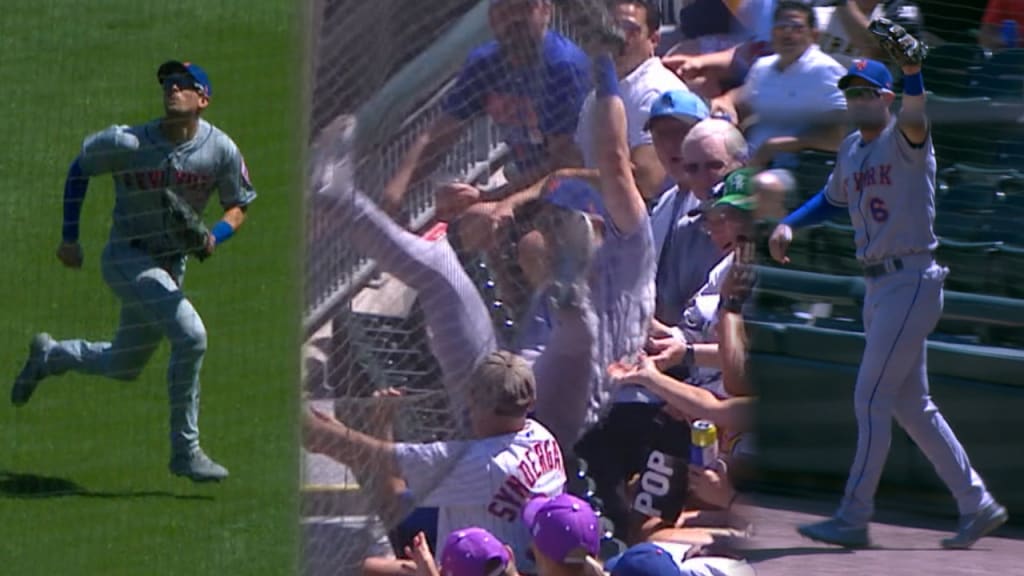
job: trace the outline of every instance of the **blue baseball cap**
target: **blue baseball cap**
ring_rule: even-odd
[[[567,209],[580,211],[609,219],[599,192],[585,180],[576,178],[550,178],[546,185],[543,194],[543,200],[552,205]]]
[[[605,563],[605,569],[610,571],[611,576],[680,576],[682,572],[676,559],[665,549],[655,544],[645,542],[631,547],[618,557],[611,559]]]
[[[199,65],[186,61],[171,60],[164,63],[158,68],[157,74],[158,82],[162,85],[165,78],[177,74],[185,74],[191,77],[196,83],[197,87],[201,89],[207,97],[212,96],[212,87],[207,74]]]
[[[663,117],[670,117],[698,121],[704,120],[710,116],[710,112],[706,104],[699,96],[687,90],[673,90],[662,93],[652,104],[651,110],[647,121],[644,126],[644,130],[649,130],[651,122],[656,118]]]
[[[893,91],[893,78],[887,67],[879,61],[867,59],[856,59],[851,64],[846,75],[841,78],[838,82],[838,89],[845,90],[849,85],[850,81],[857,77],[866,80],[874,86],[889,91]]]

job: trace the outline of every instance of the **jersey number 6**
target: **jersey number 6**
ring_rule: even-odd
[[[877,222],[884,222],[888,220],[889,212],[886,204],[880,197],[872,197],[869,202],[869,208],[872,218]]]

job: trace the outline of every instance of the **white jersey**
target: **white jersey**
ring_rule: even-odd
[[[627,144],[631,150],[640,146],[653,144],[652,136],[644,127],[649,117],[652,104],[664,92],[674,90],[690,91],[684,82],[664,65],[658,57],[651,57],[618,82],[626,116]],[[595,102],[595,92],[591,91],[582,105],[575,137],[575,142],[582,154],[585,168],[598,168],[594,152],[595,143],[593,113]]]
[[[525,553],[529,548],[530,536],[521,516],[521,511],[526,502],[537,494],[552,497],[563,493],[567,481],[561,453],[557,442],[549,431],[536,421],[527,420],[527,425],[518,433],[466,441],[439,442],[426,444],[397,444],[396,456],[401,474],[419,506],[439,508],[437,535],[438,549],[435,556],[442,557],[443,544],[452,531],[471,526],[479,526],[489,531],[516,551],[516,565],[525,572],[537,572]]]

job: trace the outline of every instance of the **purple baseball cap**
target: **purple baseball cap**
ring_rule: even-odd
[[[212,96],[212,87],[207,74],[199,65],[186,61],[171,60],[163,63],[158,69],[157,74],[158,82],[162,85],[165,78],[177,74],[184,74],[192,78],[196,82],[196,87],[201,89],[207,97]]]
[[[448,537],[445,543],[440,564],[440,572],[442,576],[489,576],[503,572],[510,562],[510,554],[504,544],[496,537],[485,529],[477,527],[469,527],[452,532]],[[498,567],[487,573],[487,567],[493,562]]]
[[[611,576],[680,576],[682,572],[676,559],[666,550],[655,544],[645,542],[631,547],[620,556],[605,563],[605,569],[610,571]]]
[[[559,563],[581,563],[586,555],[597,556],[600,550],[600,523],[592,507],[584,501],[570,494],[563,494],[552,498],[544,497],[535,497],[526,504],[523,511],[523,519],[532,536],[534,546],[547,557]]]
[[[891,74],[886,65],[876,60],[864,59],[857,59],[852,62],[846,74],[838,82],[838,88],[843,91],[848,87],[850,82],[855,78],[860,78],[870,83],[875,87],[890,91],[893,91],[893,79]]]
[[[542,197],[547,203],[566,209],[576,210],[595,215],[607,219],[609,218],[599,192],[585,180],[576,178],[550,178],[546,185]]]

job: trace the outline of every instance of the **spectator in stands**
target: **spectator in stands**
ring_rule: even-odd
[[[770,54],[772,15],[776,0],[696,0],[686,3],[680,11],[680,27],[684,40],[668,50],[662,61],[686,82],[691,89],[707,99],[715,98],[741,84],[750,67],[757,58]]]
[[[565,494],[552,498],[536,497],[527,504],[523,512],[523,519],[531,536],[530,551],[536,561],[538,576],[604,576],[603,568],[597,558],[600,552],[601,530],[599,518],[592,507],[586,502],[570,494]]]
[[[405,549],[406,558],[396,562],[383,558],[371,557],[364,560],[362,572],[364,576],[461,576],[519,576],[514,559],[514,550],[482,527],[466,527],[452,532],[443,547],[445,552],[439,567],[423,533],[416,534]]]
[[[589,62],[580,48],[567,38],[548,28],[552,13],[551,0],[490,0],[489,25],[495,39],[473,50],[467,58],[452,88],[443,96],[441,117],[412,144],[401,165],[385,188],[383,207],[393,214],[401,208],[404,196],[410,185],[430,175],[452,147],[471,120],[487,114],[513,153],[508,173],[513,188],[530,183],[558,167],[578,165],[578,153],[573,142],[581,103],[590,89]],[[464,196],[473,193],[472,187],[458,187],[450,193],[458,202],[473,203]]]
[[[659,161],[647,123],[652,105],[662,93],[673,90],[688,91],[685,83],[664,66],[654,52],[658,43],[662,18],[659,6],[651,0],[612,0],[612,15],[626,34],[625,49],[614,56],[620,91],[626,114],[627,139],[634,179],[646,202],[653,202],[667,189],[669,181],[667,171]],[[553,171],[552,178],[582,178],[594,183],[600,180],[594,142],[600,127],[594,119],[595,93],[591,92],[582,105],[574,141],[582,156],[579,166]],[[503,186],[512,193],[498,201],[481,203],[485,210],[495,210],[503,214],[513,214],[520,208],[541,195],[545,189],[544,182],[534,182],[532,186]],[[456,210],[465,208],[467,201],[454,206]],[[463,196],[468,199],[480,195],[469,192]]]
[[[724,556],[710,557],[702,555],[700,546],[684,542],[654,541],[637,544],[620,556],[609,560],[606,566],[612,576],[700,576],[709,574],[735,576],[752,576],[756,573],[753,568],[741,560]]]
[[[988,0],[982,19],[979,35],[979,42],[981,46],[993,51],[1021,47],[1020,38],[1021,31],[1024,26],[1024,0]]]
[[[715,187],[727,173],[746,164],[749,152],[741,133],[729,122],[719,119],[705,119],[695,125],[680,142],[671,141],[660,132],[672,129],[670,123],[680,123],[667,114],[668,110],[658,105],[655,110],[660,115],[652,115],[651,128],[659,148],[659,155],[669,168],[674,179],[685,184],[686,189],[674,188],[665,194],[652,213],[652,225],[658,258],[655,319],[662,324],[671,326],[679,322],[688,301],[706,282],[711,269],[725,254],[702,229],[697,211],[702,203],[711,199]],[[686,103],[681,94],[672,98],[678,107]],[[697,112],[703,117],[708,112],[702,103]]]
[[[924,28],[923,16],[918,4],[910,0],[828,0],[826,4],[814,7],[819,33],[818,44],[821,50],[832,57],[844,67],[849,67],[855,58],[867,58],[880,60],[886,57],[877,41],[867,30],[868,25],[872,20],[883,17],[903,27],[911,34],[920,39]]]
[[[774,55],[761,58],[752,67],[744,85],[713,101],[712,110],[721,109],[748,126],[745,131],[752,154],[751,165],[762,167],[795,168],[798,164],[795,153],[809,149],[835,152],[847,131],[845,119],[846,102],[837,86],[838,79],[845,74],[845,69],[832,58],[822,52],[815,43],[817,22],[814,10],[806,4],[793,0],[782,0],[775,11],[773,34]]]
[[[527,417],[537,397],[532,372],[522,359],[505,352],[494,352],[480,365],[471,379],[469,415],[475,438],[470,440],[419,444],[395,443],[380,440],[355,430],[331,416],[311,410],[305,417],[303,425],[303,443],[307,450],[327,456],[353,469],[363,478],[372,478],[364,488],[383,493],[381,499],[394,494],[396,481],[408,489],[393,506],[405,510],[412,504],[438,507],[438,541],[446,541],[455,530],[467,525],[488,525],[517,551],[516,564],[528,572],[533,572],[533,563],[524,553],[530,537],[520,520],[521,509],[533,495],[554,496],[563,492],[566,479],[561,453],[555,440],[542,425]],[[386,558],[375,561],[378,566],[387,566]],[[443,559],[446,552],[442,547],[437,554]]]
[[[626,113],[627,135],[631,161],[634,166],[634,177],[645,201],[652,202],[666,189],[666,172],[658,160],[650,132],[645,129],[653,103],[662,93],[672,90],[688,90],[685,84],[655,56],[655,48],[658,44],[662,18],[659,4],[651,0],[614,0],[611,13],[626,35],[626,45],[622,53],[616,56],[616,68],[619,79],[619,88]],[[595,156],[594,135],[601,128],[594,120],[592,111],[597,101],[592,92],[584,103],[576,136],[576,142],[583,154],[585,168],[595,169],[599,166]]]
[[[724,357],[720,341],[723,328],[719,323],[723,311],[742,315],[737,306],[744,303],[747,295],[728,294],[723,298],[722,289],[733,268],[740,250],[752,250],[756,204],[753,170],[741,169],[730,173],[723,184],[723,193],[706,211],[704,223],[713,241],[726,255],[713,269],[706,284],[692,298],[679,325],[667,330],[668,335],[654,334],[647,347],[648,355],[635,364],[613,363],[608,369],[614,383],[638,384],[647,388],[688,420],[710,420],[719,427],[723,453],[732,454],[742,435],[751,431],[754,405],[749,385],[736,369],[730,372],[722,370],[727,363],[742,367],[745,362],[738,360],[741,348],[734,325],[727,325],[729,357]],[[681,382],[663,373],[666,369],[684,362],[695,368],[686,382]],[[739,259],[747,263],[753,259],[749,252]]]

